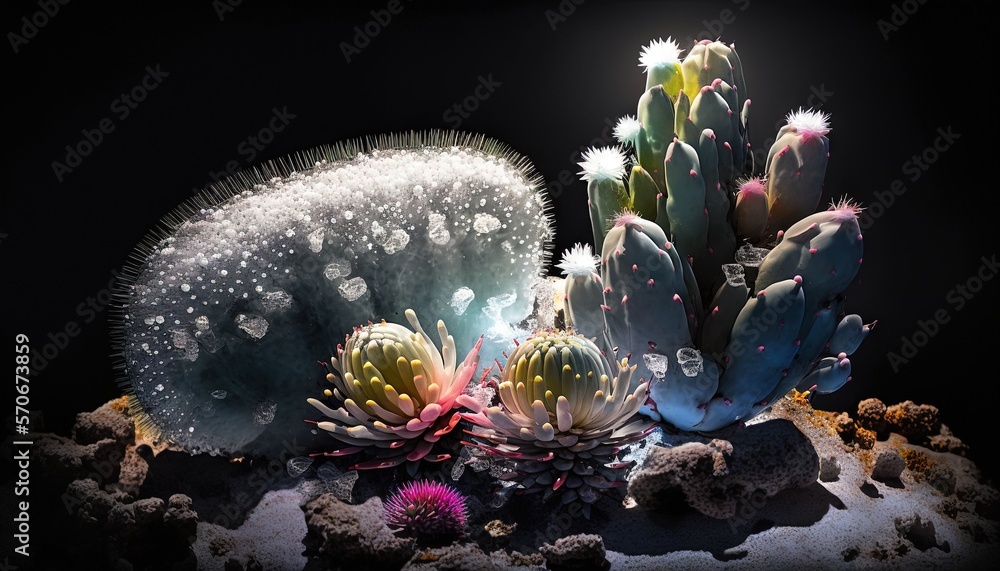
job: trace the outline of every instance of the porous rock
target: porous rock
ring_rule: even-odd
[[[939,433],[941,425],[939,410],[931,405],[924,404],[918,405],[908,400],[901,403],[887,407],[885,414],[885,419],[889,426],[889,429],[902,435],[912,442],[918,443],[934,435]]]
[[[897,480],[902,472],[906,467],[906,462],[898,450],[891,446],[885,445],[875,447],[876,454],[871,473],[871,477],[876,480],[883,481]]]
[[[317,552],[335,567],[351,568],[362,565],[366,568],[400,568],[415,552],[414,541],[395,536],[385,523],[381,498],[373,497],[359,505],[351,505],[343,502],[331,494],[323,494],[305,505],[304,509],[308,533],[303,542],[309,548]]]
[[[770,497],[785,489],[807,486],[817,481],[820,469],[819,458],[809,439],[789,420],[775,419],[750,425],[734,433],[729,441],[715,440],[709,443],[692,442],[671,448],[657,447],[650,451],[643,465],[629,484],[628,492],[639,506],[654,509],[667,506],[679,500],[706,515],[721,519],[733,517],[742,506],[759,496]]]
[[[87,445],[109,438],[123,445],[132,442],[135,437],[134,423],[123,406],[120,398],[104,404],[92,412],[82,412],[77,414],[71,435],[77,443]]]
[[[539,550],[544,557],[550,569],[599,569],[605,565],[606,550],[601,536],[594,534],[578,534],[557,539],[554,544],[543,544]]]

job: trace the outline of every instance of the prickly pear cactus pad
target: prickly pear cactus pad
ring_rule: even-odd
[[[817,213],[830,154],[830,115],[812,110],[789,111],[763,166],[753,164],[748,124],[750,105],[742,64],[734,45],[705,40],[694,44],[683,57],[680,47],[670,39],[651,41],[638,58],[646,73],[645,91],[638,96],[637,115],[622,117],[614,131],[620,145],[585,151],[580,175],[586,182],[599,265],[574,249],[563,256],[567,321],[579,332],[596,340],[603,350],[629,356],[638,366],[637,379],[650,382],[646,414],[682,430],[712,432],[753,417],[795,387],[831,393],[851,379],[850,356],[871,329],[856,315],[844,316],[845,291],[858,273],[863,254],[858,205],[846,198]]]
[[[317,361],[328,361],[355,326],[383,319],[401,321],[406,308],[414,307],[430,320],[446,319],[459,351],[466,353],[486,333],[482,352],[487,363],[501,354],[533,307],[533,292],[546,265],[552,231],[539,181],[528,161],[493,140],[454,133],[421,133],[323,147],[227,180],[178,208],[135,252],[130,280],[121,293],[120,340],[124,384],[136,411],[162,434],[190,451],[217,453],[274,453],[294,435],[308,433],[306,399],[321,391],[326,371]]]

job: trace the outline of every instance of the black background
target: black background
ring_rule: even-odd
[[[577,179],[579,153],[621,115],[634,112],[645,81],[637,60],[640,47],[654,38],[712,36],[736,42],[745,70],[752,105],[751,133],[757,149],[775,132],[774,125],[791,109],[815,104],[832,114],[831,151],[824,201],[846,194],[869,206],[899,178],[907,188],[865,231],[865,263],[849,292],[848,309],[879,325],[853,359],[854,380],[837,393],[814,400],[820,408],[853,411],[859,399],[876,396],[890,404],[907,399],[939,406],[945,423],[981,457],[992,449],[991,427],[997,413],[997,302],[1000,280],[991,280],[959,310],[947,297],[997,254],[994,145],[998,99],[984,79],[994,72],[996,52],[984,42],[996,23],[957,2],[896,2],[898,29],[882,32],[877,21],[893,18],[893,2],[869,2],[864,10],[835,2],[791,4],[758,0],[702,2],[408,2],[348,63],[342,50],[388,1],[353,6],[245,1],[219,14],[223,2],[128,4],[69,2],[14,53],[8,38],[5,88],[8,187],[0,209],[0,273],[3,332],[12,358],[14,333],[26,333],[39,351],[72,321],[80,330],[31,380],[31,409],[43,412],[46,430],[68,434],[75,412],[91,410],[117,395],[106,310],[87,323],[77,307],[105,289],[136,243],[166,214],[234,161],[241,168],[325,143],[383,133],[456,127],[444,113],[473,94],[482,75],[500,84],[459,126],[503,141],[531,159],[554,193],[557,255],[575,242],[591,240],[584,184]],[[115,127],[60,183],[51,166],[106,117]],[[894,371],[888,356],[938,311],[949,318],[913,357]],[[142,81],[148,65],[169,73],[125,119],[112,109],[113,102]],[[252,160],[239,145],[267,125],[275,108],[295,116]],[[914,180],[905,163],[934,144],[941,128],[961,136]],[[41,10],[36,2],[6,3],[3,32],[22,33],[23,20]]]

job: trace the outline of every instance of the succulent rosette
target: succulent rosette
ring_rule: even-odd
[[[573,332],[539,331],[518,346],[508,359],[498,386],[500,405],[486,407],[470,397],[460,396],[458,402],[472,411],[461,416],[475,425],[469,432],[472,444],[491,454],[512,460],[515,468],[503,479],[518,480],[523,493],[544,492],[546,499],[558,492],[564,504],[579,499],[588,505],[596,501],[602,491],[625,484],[624,473],[631,463],[619,462],[617,456],[623,446],[643,438],[655,427],[655,423],[637,414],[646,397],[648,383],[642,382],[630,392],[631,377],[636,367],[628,365],[626,358],[616,364],[616,372],[594,342]]]
[[[369,469],[393,467],[408,461],[443,461],[451,456],[446,453],[434,453],[435,443],[454,429],[460,420],[458,399],[477,369],[482,337],[463,362],[458,363],[455,343],[442,321],[438,321],[437,328],[441,343],[440,351],[421,326],[413,310],[407,309],[405,314],[413,330],[394,323],[381,322],[356,329],[339,348],[327,379],[334,387],[323,392],[341,405],[333,409],[321,400],[311,398],[307,401],[329,419],[316,424],[346,446],[323,455],[338,456],[366,452],[375,458],[352,465],[351,469]]]

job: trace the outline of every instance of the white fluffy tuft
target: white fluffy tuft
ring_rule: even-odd
[[[619,146],[608,146],[599,148],[591,147],[582,154],[583,161],[579,163],[583,170],[579,174],[584,181],[595,181],[620,179],[625,175],[627,157]]]
[[[632,144],[635,148],[642,124],[633,115],[625,115],[619,119],[612,133],[618,141],[623,144],[627,143]]]
[[[831,130],[829,124],[830,114],[812,110],[805,110],[799,107],[799,110],[789,112],[786,119],[788,125],[795,128],[797,132],[806,135],[825,135]]]
[[[642,48],[639,59],[640,65],[645,68],[644,72],[648,72],[651,67],[659,67],[679,62],[679,58],[681,51],[678,44],[672,38],[668,37],[666,41],[659,39],[651,41],[649,45]]]
[[[586,244],[577,243],[571,249],[566,251],[557,267],[561,269],[564,276],[570,277],[579,276],[590,276],[595,273],[600,262],[600,258],[594,254],[590,245]]]

